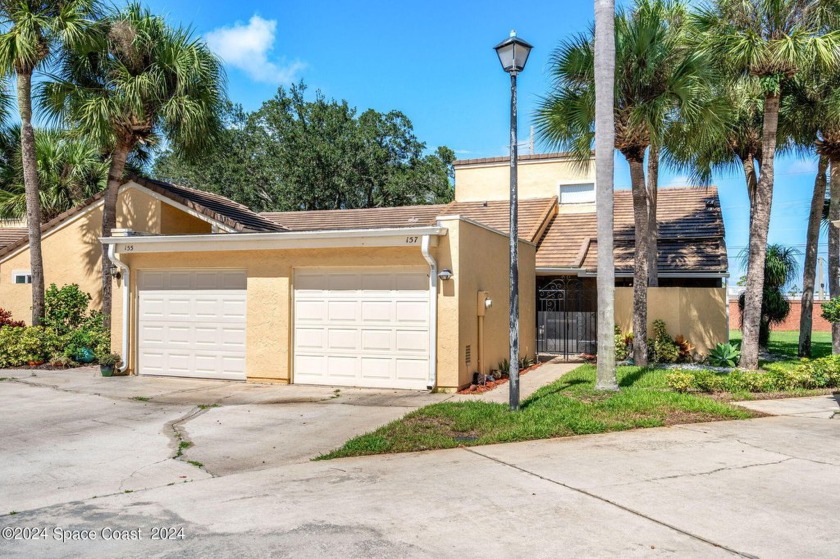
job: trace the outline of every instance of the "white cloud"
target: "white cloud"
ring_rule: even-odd
[[[663,186],[660,182],[660,186],[669,187],[682,187],[691,185],[690,179],[687,175],[679,174],[674,176]]]
[[[275,45],[277,21],[264,19],[255,14],[246,24],[238,22],[231,26],[219,28],[208,33],[205,38],[210,48],[228,64],[245,72],[255,81],[276,84],[289,84],[295,81],[299,72],[307,65],[299,60],[288,62],[284,59],[272,61],[268,58]]]

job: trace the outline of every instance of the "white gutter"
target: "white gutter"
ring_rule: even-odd
[[[430,270],[429,281],[430,298],[429,307],[429,367],[427,383],[427,388],[432,389],[436,386],[437,356],[437,286],[438,278],[437,263],[434,257],[429,253],[430,243],[430,235],[423,235],[421,243],[421,253],[429,265]]]
[[[446,235],[447,231],[444,226],[377,229],[329,230],[302,232],[230,233],[224,234],[172,235],[109,237],[100,238],[101,242],[108,245],[117,245],[116,253],[130,252],[134,253],[149,252],[191,252],[214,251],[319,248],[408,246],[420,244],[422,236],[439,236]]]
[[[122,288],[123,295],[122,308],[122,341],[121,356],[124,363],[119,368],[119,372],[124,373],[128,367],[129,358],[128,354],[129,334],[129,312],[130,290],[130,270],[128,266],[118,258],[115,252],[117,245],[111,243],[108,247],[108,258],[114,265],[121,269],[121,274],[123,283]]]

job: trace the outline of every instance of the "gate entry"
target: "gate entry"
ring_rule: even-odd
[[[597,330],[596,326],[597,296],[594,280],[586,278],[566,277],[562,278],[546,278],[537,291],[537,345],[538,353],[543,354],[564,356],[568,358],[586,354],[595,355],[597,348]]]

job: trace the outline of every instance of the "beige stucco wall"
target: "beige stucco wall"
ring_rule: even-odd
[[[518,194],[521,199],[534,198],[548,198],[559,195],[559,184],[568,184],[594,182],[595,178],[594,165],[590,165],[588,170],[581,169],[579,164],[567,159],[520,161],[518,167]],[[509,184],[510,170],[509,163],[479,164],[455,167],[455,200],[460,201],[509,200]]]
[[[652,325],[654,320],[660,319],[665,321],[669,333],[673,338],[681,334],[696,347],[695,351],[701,355],[705,355],[718,343],[725,343],[728,339],[728,324],[726,292],[725,288],[694,288],[660,287],[648,289],[648,333],[652,336]],[[633,287],[628,287],[616,288],[615,308],[616,322],[624,331],[632,331],[632,319]]]
[[[102,203],[99,203],[48,232],[42,237],[42,249],[46,287],[53,283],[59,286],[75,283],[84,291],[92,295],[92,304],[96,307],[101,306],[101,246],[98,240],[101,234]],[[120,193],[118,200],[117,227],[153,233],[193,233],[210,232],[211,225],[162,202],[142,190],[135,188],[127,188]],[[0,263],[0,307],[9,310],[16,319],[24,320],[27,324],[31,322],[31,285],[12,283],[12,273],[17,270],[31,270],[29,249],[25,247]],[[121,315],[121,301],[120,282],[115,282],[114,292],[113,317],[115,325]],[[112,347],[119,348],[119,336],[115,333],[112,339]]]
[[[440,308],[441,316],[457,312],[460,319],[457,338],[446,340],[447,375],[457,372],[457,380],[446,378],[447,386],[455,384],[460,387],[469,384],[475,371],[486,373],[495,368],[501,360],[509,357],[509,253],[508,236],[466,221],[446,220],[441,223],[449,229],[448,241],[457,248],[452,252],[458,256],[453,268],[453,279],[443,283],[445,288],[457,293],[457,300],[447,308]],[[520,241],[519,251],[520,291],[520,356],[534,356],[536,347],[535,338],[535,245]],[[493,305],[486,310],[483,322],[483,339],[479,340],[478,291],[487,291]],[[466,360],[467,346],[470,348],[470,364]]]

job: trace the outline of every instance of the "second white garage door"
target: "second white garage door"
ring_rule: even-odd
[[[294,308],[294,383],[388,388],[426,389],[429,368],[429,296],[427,271],[417,270],[369,269],[298,270],[295,275]]]
[[[138,374],[241,380],[245,380],[246,276],[245,271],[217,270],[180,270],[176,271],[139,271],[138,330]]]

